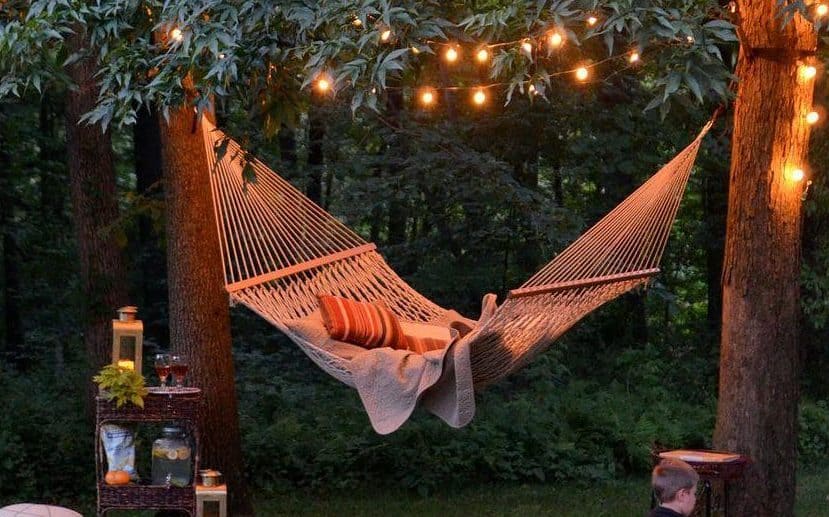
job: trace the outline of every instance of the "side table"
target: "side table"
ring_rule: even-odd
[[[721,500],[718,506],[722,511],[724,516],[728,516],[728,488],[730,483],[737,480],[741,477],[746,466],[750,461],[748,457],[731,452],[703,450],[679,449],[654,453],[654,463],[656,464],[663,459],[676,459],[684,461],[693,467],[700,477],[704,501],[705,517],[711,517],[713,508],[712,501],[712,484],[716,482],[722,483],[723,490]]]
[[[115,404],[102,397],[96,398],[96,430],[95,434],[97,489],[97,513],[99,517],[105,515],[107,511],[114,509],[151,509],[164,510],[171,509],[182,510],[192,517],[196,516],[195,475],[199,467],[199,450],[200,440],[199,415],[201,400],[201,390],[196,388],[177,388],[169,389],[151,388],[144,400],[144,409],[130,404],[117,408]],[[108,423],[145,423],[176,422],[185,427],[193,440],[193,459],[191,485],[183,487],[132,483],[125,485],[110,485],[104,482],[104,477],[107,467],[107,461],[101,439],[101,425]]]

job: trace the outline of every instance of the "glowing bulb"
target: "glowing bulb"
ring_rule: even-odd
[[[786,179],[796,183],[801,181],[805,178],[805,173],[803,169],[799,168],[793,168],[788,170],[785,174]]]
[[[528,92],[533,95],[537,94],[538,93],[536,88],[532,83],[528,88]]]
[[[524,40],[521,45],[523,51],[528,54],[531,54],[533,49],[532,45],[528,40]]]
[[[315,85],[317,90],[321,93],[325,93],[330,90],[331,85],[329,80],[323,77],[317,80]]]
[[[420,51],[416,46],[412,46],[411,49],[412,53],[416,55],[420,53]]]
[[[640,55],[638,52],[634,51],[632,52],[631,52],[628,59],[631,64],[636,63],[640,60]]]
[[[387,42],[390,40],[392,33],[390,29],[386,29],[381,33],[380,38],[382,42]]]
[[[810,111],[805,117],[807,123],[811,125],[816,123],[819,121],[820,117],[819,113],[816,111]]]
[[[361,27],[363,25],[362,21],[358,18],[356,18],[352,21],[352,25],[357,28]]]
[[[225,59],[226,55],[224,53],[220,53],[218,56],[219,59],[222,60],[220,59]]]
[[[473,102],[479,106],[484,104],[486,100],[486,95],[483,89],[478,89],[474,95],[473,98]]]
[[[686,41],[690,44],[693,44],[695,40],[693,36],[689,35],[686,37]]]
[[[170,37],[175,41],[180,42],[183,40],[183,32],[178,28],[174,28],[170,33]]]
[[[585,81],[589,76],[589,72],[587,68],[585,67],[578,67],[575,72],[576,78],[580,81]]]
[[[446,61],[450,63],[453,63],[458,60],[459,54],[455,47],[449,47],[446,51],[444,55]]]
[[[563,37],[557,32],[552,32],[548,37],[549,45],[554,48],[560,47],[563,43]]]
[[[477,52],[476,56],[476,60],[480,63],[486,63],[489,58],[489,53],[487,49],[483,48]]]
[[[424,90],[420,97],[421,103],[425,106],[429,106],[433,104],[435,100],[435,96],[433,92],[429,90]]]
[[[594,16],[589,16],[586,21],[589,26],[594,26],[598,22],[598,18]]]
[[[822,17],[828,14],[829,12],[829,7],[825,4],[818,4],[816,8],[815,12],[818,17]]]
[[[813,66],[810,65],[806,66],[801,66],[799,70],[800,75],[803,80],[809,80],[815,77],[817,73],[817,69]]]

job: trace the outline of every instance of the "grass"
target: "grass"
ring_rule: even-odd
[[[543,515],[562,517],[588,516],[643,517],[648,511],[650,500],[649,478],[642,477],[604,482],[592,486],[570,485],[490,485],[471,487],[424,496],[403,490],[362,490],[346,492],[322,493],[295,492],[258,501],[255,512],[259,516],[361,516],[368,517],[393,515],[398,516],[450,517],[481,516],[510,516]],[[799,474],[795,515],[799,517],[817,517],[829,515],[829,465]]]
[[[574,484],[517,485],[499,484],[466,487],[423,496],[408,490],[381,489],[373,490],[365,488],[356,490],[326,492],[297,490],[287,493],[268,496],[260,494],[256,499],[255,512],[258,517],[303,516],[373,517],[386,516],[465,517],[469,515],[482,516],[545,516],[568,517],[584,516],[643,517],[649,508],[649,480],[645,476],[604,482],[589,486]],[[799,517],[821,517],[829,515],[829,463],[800,473],[798,477],[797,498],[795,515]],[[155,512],[112,512],[112,515],[122,515],[134,517],[153,517]],[[94,502],[90,502],[83,515],[93,514]]]

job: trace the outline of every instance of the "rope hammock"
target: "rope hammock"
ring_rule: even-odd
[[[292,330],[287,322],[308,316],[318,308],[317,294],[332,294],[360,301],[382,302],[401,319],[439,324],[458,314],[437,305],[414,290],[389,267],[375,247],[318,206],[260,161],[249,158],[239,145],[205,119],[202,124],[209,165],[216,223],[220,240],[226,288],[231,299],[251,309],[290,337],[318,366],[345,384],[353,386],[348,360],[326,351],[318,342]],[[712,119],[696,138],[651,178],[520,287],[512,291],[491,317],[460,339],[470,341],[472,375],[475,388],[490,384],[520,368],[586,315],[608,301],[647,282],[659,272],[658,265],[702,139],[713,123]],[[248,162],[257,177],[254,182],[245,181],[243,170]],[[219,156],[216,149],[225,146],[227,150]]]

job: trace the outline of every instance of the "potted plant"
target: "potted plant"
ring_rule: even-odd
[[[118,408],[122,407],[125,403],[130,403],[141,408],[144,408],[144,397],[148,392],[145,386],[145,381],[143,376],[133,370],[110,364],[103,367],[99,374],[93,377],[93,381],[98,384],[101,395],[110,401],[114,400]]]

